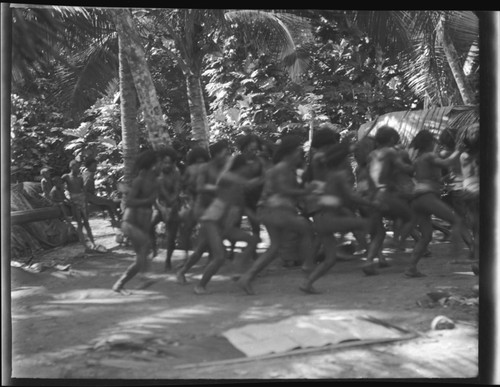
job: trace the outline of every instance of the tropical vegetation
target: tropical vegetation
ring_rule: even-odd
[[[100,164],[100,190],[114,190],[118,180],[130,181],[134,158],[141,149],[156,148],[169,144],[183,154],[194,144],[206,145],[224,137],[232,142],[241,132],[252,131],[272,141],[291,131],[301,134],[306,139],[314,128],[324,125],[343,131],[355,131],[364,123],[386,113],[405,110],[456,105],[477,105],[479,100],[479,15],[471,11],[376,11],[183,9],[100,9],[11,5],[12,19],[11,180],[16,181],[37,180],[42,166],[51,166],[56,174],[64,173],[71,158],[96,157]]]

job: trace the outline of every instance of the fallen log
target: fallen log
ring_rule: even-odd
[[[19,225],[23,224],[37,221],[41,221],[61,217],[63,215],[59,207],[56,206],[52,207],[48,207],[38,208],[27,210],[11,211],[11,225]]]

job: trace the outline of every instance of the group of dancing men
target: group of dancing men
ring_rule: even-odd
[[[407,146],[402,146],[398,132],[390,126],[382,126],[372,135],[358,139],[350,132],[344,136],[327,127],[315,129],[306,152],[302,138],[292,134],[284,135],[273,144],[252,133],[246,133],[236,140],[237,151],[232,153],[229,141],[221,140],[210,145],[209,150],[194,145],[183,158],[171,147],[140,152],[135,163],[136,174],[123,201],[121,231],[135,251],[136,258],[112,287],[115,292],[122,292],[126,283],[139,273],[147,273],[149,257],[158,255],[157,225],[164,221],[167,239],[165,269],[172,270],[172,255],[180,238],[187,254],[180,265],[175,267],[176,282],[187,283],[186,275],[206,252],[209,260],[194,288],[196,294],[208,294],[207,284],[228,259],[232,259],[236,272],[232,280],[247,294],[254,294],[253,285],[255,279],[280,253],[294,235],[299,258],[293,263],[303,271],[303,278],[298,289],[309,294],[320,293],[313,284],[328,272],[338,259],[340,240],[347,234],[353,234],[357,248],[366,261],[361,268],[364,275],[375,275],[390,264],[382,252],[388,222],[392,222],[393,242],[398,249],[411,248],[411,259],[403,274],[409,278],[425,276],[418,268],[419,261],[426,255],[439,219],[446,223],[452,256],[457,257],[465,250],[474,272],[478,275],[479,253],[479,123],[461,130],[459,139],[456,131],[446,129],[437,136],[425,129],[419,131]],[[257,252],[263,227],[269,236],[269,244],[261,254]],[[240,254],[232,255],[224,241],[244,243]],[[190,240],[196,228],[197,234],[191,247]],[[245,219],[251,227],[240,227]],[[179,169],[181,159],[185,164]]]

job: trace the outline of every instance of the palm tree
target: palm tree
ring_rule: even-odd
[[[139,150],[137,117],[139,105],[132,75],[125,51],[123,41],[120,37],[118,40],[119,46],[119,65],[120,93],[122,136],[122,146],[124,166],[124,184],[129,187],[133,177],[133,165]]]
[[[158,100],[152,78],[146,61],[144,49],[142,45],[134,24],[130,10],[124,9],[115,9],[110,11],[115,23],[120,42],[121,55],[125,55],[141,105],[145,120],[150,143],[156,149],[161,147],[170,143],[170,139],[162,113],[162,110]]]
[[[257,44],[260,50],[274,53],[276,60],[284,64],[289,70],[292,77],[296,77],[308,64],[307,58],[303,53],[302,47],[298,43],[308,41],[312,39],[309,22],[304,18],[281,12],[277,13],[253,10],[184,9],[153,11],[147,27],[155,35],[163,37],[163,45],[168,49],[164,52],[181,68],[185,77],[190,110],[192,135],[194,140],[202,146],[208,147],[209,129],[201,75],[204,57],[208,54],[222,51],[224,36],[237,24],[244,28],[247,37]]]
[[[369,37],[379,44],[382,49],[395,51],[400,53],[400,58],[407,81],[417,95],[431,105],[444,106],[452,104],[475,104],[478,96],[472,91],[471,84],[477,74],[479,53],[478,47],[479,33],[479,20],[477,15],[470,11],[351,11],[343,14],[348,23],[356,26],[367,33]]]

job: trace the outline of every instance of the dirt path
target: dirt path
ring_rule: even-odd
[[[86,255],[80,245],[67,246],[44,254],[42,262],[57,262],[63,266],[49,268],[36,274],[12,266],[12,374],[13,378],[111,379],[187,379],[376,378],[469,378],[477,376],[478,314],[477,296],[472,288],[479,283],[469,264],[455,263],[447,253],[449,244],[436,242],[430,246],[433,256],[422,261],[421,269],[428,276],[408,280],[402,273],[410,258],[410,253],[387,253],[392,265],[377,276],[365,277],[360,270],[363,260],[338,263],[327,276],[318,281],[317,287],[324,292],[319,295],[305,295],[297,288],[302,276],[300,270],[283,268],[279,261],[259,276],[254,284],[255,296],[247,296],[231,281],[232,267],[229,261],[208,285],[212,294],[201,296],[193,294],[194,283],[200,277],[206,258],[188,275],[188,285],[176,284],[174,273],[163,271],[164,250],[153,260],[151,269],[157,282],[145,290],[134,289],[140,283],[134,278],[129,285],[130,295],[115,294],[110,287],[133,260],[133,250],[117,245],[108,221],[92,218],[91,223],[97,242],[108,248],[109,253]],[[304,316],[327,312],[342,315],[369,315],[419,334],[417,338],[393,343],[338,349],[266,360],[192,367],[187,365],[205,362],[224,361],[245,357],[221,334],[229,329],[259,322],[276,322],[292,316]],[[432,319],[443,314],[457,323],[454,330],[430,330]],[[446,290],[450,296],[433,303],[426,293]],[[178,263],[184,254],[177,250],[173,262]],[[466,260],[466,250],[458,259],[460,263]]]

